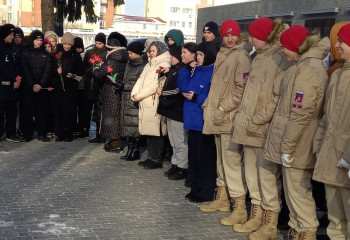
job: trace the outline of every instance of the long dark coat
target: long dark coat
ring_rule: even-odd
[[[123,80],[124,82],[124,88],[122,94],[122,137],[140,137],[138,126],[138,114],[139,108],[138,103],[131,100],[131,92],[135,84],[148,60],[148,59],[141,56],[135,59],[130,59],[126,67]]]
[[[118,73],[117,76],[116,81],[122,81],[124,74],[125,69],[127,62],[127,58],[128,54],[124,47],[118,47],[107,53],[106,60],[99,69],[95,69],[93,72],[93,77],[100,82],[104,82],[102,90],[101,101],[102,99],[101,116],[101,122],[100,133],[101,137],[109,139],[120,139],[122,131],[121,118],[121,90],[118,91],[115,84],[107,78],[107,75],[111,75],[107,69],[112,69],[112,74]]]
[[[77,108],[78,98],[78,81],[71,78],[67,78],[68,73],[76,74],[78,76],[82,76],[82,60],[80,54],[75,51],[72,47],[70,51],[66,52],[61,49],[58,50],[56,54],[53,58],[53,69],[52,86],[54,89],[52,92],[53,97],[52,108],[52,112],[56,114],[61,112],[69,115],[74,114]],[[62,81],[60,76],[57,71],[57,67],[58,69],[60,63],[62,66]],[[56,57],[59,52],[63,52],[60,59]]]

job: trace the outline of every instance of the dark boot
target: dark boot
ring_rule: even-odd
[[[114,152],[119,153],[121,150],[121,140],[119,139],[115,139],[117,140],[112,140],[110,143],[106,144],[104,150],[107,152]]]
[[[171,175],[175,174],[177,171],[178,170],[177,165],[172,164],[172,166],[168,171],[164,172],[164,176],[169,177]]]
[[[138,160],[140,159],[139,142],[138,140],[137,140],[133,142],[132,145],[129,157],[125,160],[128,161],[133,161]]]
[[[128,142],[127,149],[127,153],[123,156],[120,157],[120,159],[124,159],[124,160],[128,159],[131,153],[133,145],[133,143],[130,139]]]
[[[187,175],[187,169],[179,168],[178,169],[174,174],[168,176],[168,179],[171,180],[177,180],[186,179]]]

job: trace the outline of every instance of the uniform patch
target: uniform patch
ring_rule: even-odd
[[[11,82],[9,81],[3,81],[2,80],[1,85],[6,86],[10,86]]]
[[[295,96],[294,103],[292,105],[293,108],[301,109],[302,107],[302,103],[304,95],[304,93],[299,91],[297,91]]]
[[[249,77],[249,72],[243,72],[243,86],[245,86]]]

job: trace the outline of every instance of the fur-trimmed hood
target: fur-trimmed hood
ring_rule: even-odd
[[[275,42],[279,42],[281,34],[290,27],[289,26],[289,25],[285,23],[283,18],[276,18],[274,21],[274,27],[272,31],[267,38],[266,42],[271,43],[269,44],[274,44]]]
[[[303,49],[307,51],[303,54],[301,56],[299,60],[299,62],[300,62],[308,58],[312,58],[323,59],[327,56],[330,50],[330,41],[328,37],[324,37],[323,39],[317,40],[311,45],[310,46],[311,42],[308,44],[307,43]]]

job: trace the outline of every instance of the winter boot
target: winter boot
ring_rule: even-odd
[[[262,226],[256,231],[250,234],[249,237],[250,240],[265,240],[274,239],[278,237],[277,229],[278,217],[279,213],[277,212],[273,212],[268,210],[264,210],[263,215]]]
[[[290,240],[299,240],[299,234],[295,229],[291,228],[290,229],[288,232],[288,234],[287,239]]]
[[[133,145],[132,141],[129,141],[127,147],[127,153],[123,156],[120,157],[120,159],[124,159],[125,160],[130,156],[132,149],[132,145]]]
[[[230,205],[228,193],[227,188],[224,186],[218,186],[215,190],[214,199],[210,204],[206,205],[201,205],[200,207],[200,211],[205,212],[212,212],[219,211],[226,212],[230,211]]]
[[[220,223],[223,225],[229,226],[233,226],[233,225],[246,222],[248,218],[245,201],[246,200],[246,196],[245,195],[240,197],[231,199],[231,202],[233,202],[233,210],[231,214],[226,217],[221,219]]]
[[[177,165],[172,164],[171,168],[167,171],[165,173],[164,171],[164,176],[169,177],[171,175],[175,174],[177,171],[178,170]]]
[[[132,161],[139,160],[140,158],[139,141],[137,140],[133,142],[131,148],[130,154],[126,160],[127,161]]]
[[[298,240],[316,240],[316,231],[313,232],[309,231],[304,231],[299,233],[299,236]]]
[[[242,224],[237,224],[233,225],[233,230],[237,232],[244,233],[249,233],[255,231],[262,226],[262,220],[263,210],[260,205],[258,205],[252,204],[251,210],[250,217],[248,221]]]

